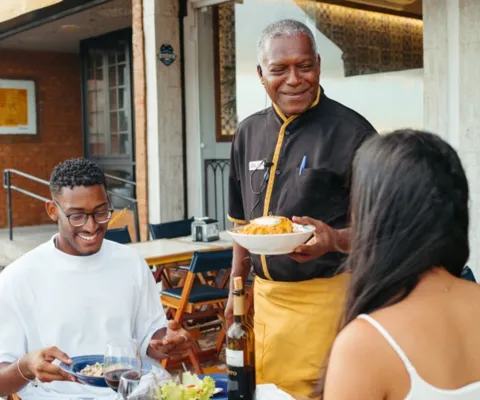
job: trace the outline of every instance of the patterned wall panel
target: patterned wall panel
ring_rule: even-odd
[[[345,76],[351,76],[405,70],[423,67],[423,21],[416,19],[328,4],[312,0],[292,0],[315,20],[317,28],[343,51],[343,57]],[[215,27],[216,65],[216,85],[217,141],[231,140],[237,125],[235,64],[235,2],[227,2],[216,7]],[[275,8],[275,1],[270,5]]]
[[[217,11],[217,57],[217,115],[221,116],[217,120],[217,141],[231,140],[235,132],[237,124],[236,93],[235,35],[235,2],[230,2],[219,5]]]
[[[317,29],[325,35],[343,51],[343,57],[345,72],[345,76],[350,76],[419,68],[423,68],[423,24],[421,20],[368,11],[316,2],[315,7],[311,7],[312,0],[296,0],[297,4],[312,17],[315,17]],[[315,16],[311,15],[313,10]]]

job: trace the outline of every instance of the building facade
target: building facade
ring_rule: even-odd
[[[120,218],[134,225],[132,216],[136,199],[142,234],[146,238],[146,224],[148,220],[146,145],[146,87],[144,53],[143,4],[134,0],[119,0],[107,1],[45,0],[32,2],[26,1],[3,1],[0,10],[0,94],[3,89],[4,112],[22,109],[22,100],[15,96],[19,86],[31,83],[34,88],[25,107],[36,114],[35,129],[30,135],[15,131],[15,121],[4,121],[4,129],[0,128],[1,169],[15,169],[39,178],[47,179],[52,168],[62,160],[74,157],[88,157],[98,162],[111,177],[108,182],[113,206],[118,210],[127,209],[127,218]],[[12,197],[13,221],[14,226],[48,223],[42,202],[13,191]],[[12,179],[13,185],[48,198],[48,187],[13,174]],[[0,196],[0,227],[7,224],[6,196]]]
[[[471,189],[471,225],[472,254],[469,264],[480,274],[480,261],[476,244],[480,239],[480,220],[477,209],[480,197],[476,176],[479,154],[480,98],[473,83],[478,73],[476,63],[480,35],[475,23],[480,17],[480,3],[475,0],[238,0],[44,0],[35,2],[7,0],[0,5],[0,90],[10,81],[33,81],[35,85],[36,134],[5,133],[0,124],[0,169],[14,168],[45,179],[55,164],[68,157],[86,156],[99,162],[109,174],[133,183],[135,187],[119,180],[110,183],[115,193],[137,199],[143,240],[147,238],[146,222],[156,223],[204,215],[217,217],[224,226],[230,140],[238,121],[270,104],[256,76],[255,43],[259,33],[270,22],[283,18],[294,18],[303,21],[314,30],[322,60],[321,82],[329,96],[361,112],[382,132],[405,127],[427,129],[442,135],[459,151],[468,173]],[[18,225],[47,223],[42,203],[15,192],[13,221]],[[5,193],[0,196],[0,226],[6,226]],[[45,187],[25,181],[24,187],[46,196]],[[128,205],[117,197],[115,206],[120,210]]]

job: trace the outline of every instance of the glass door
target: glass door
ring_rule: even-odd
[[[81,45],[82,51],[84,108],[84,132],[85,154],[104,168],[105,172],[114,176],[131,181],[135,181],[135,163],[132,94],[131,53],[131,30],[128,29],[83,41]],[[115,181],[109,181],[109,188],[113,191],[128,197],[135,197],[135,191],[131,185]],[[117,209],[125,206],[124,201],[113,195],[112,201]]]

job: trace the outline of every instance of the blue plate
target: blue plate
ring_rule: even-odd
[[[74,376],[82,383],[93,386],[98,387],[109,387],[104,378],[102,377],[96,377],[84,375],[80,374],[79,372],[88,365],[92,365],[96,363],[104,363],[104,355],[85,355],[83,356],[72,357],[72,364],[68,365],[62,362],[59,366],[63,370],[69,374]],[[148,361],[144,360],[142,370],[148,371],[151,370],[151,365]]]
[[[82,356],[72,357],[72,364],[70,365],[63,363],[60,364],[60,368],[69,374],[74,376],[81,382],[85,384],[97,387],[109,387],[103,377],[96,377],[79,374],[80,371],[88,365],[92,365],[96,363],[104,363],[104,355],[86,355]]]
[[[64,371],[74,376],[81,382],[85,384],[97,387],[109,387],[103,377],[95,377],[79,374],[80,371],[88,365],[92,365],[96,363],[104,363],[104,355],[85,355],[83,356],[72,357],[72,364],[68,365],[62,362],[59,366]],[[222,392],[214,396],[213,399],[218,400],[227,400],[227,374],[205,374],[198,377],[202,378],[206,376],[210,376],[215,380],[216,388],[222,389]],[[151,370],[151,365],[144,360],[144,366],[145,370]]]
[[[227,374],[223,374],[217,373],[219,374],[210,374],[200,375],[199,378],[202,378],[206,376],[210,376],[211,377],[215,380],[216,388],[219,388],[223,390],[222,392],[214,396],[213,395],[213,399],[218,400],[226,400],[228,399],[227,392]]]

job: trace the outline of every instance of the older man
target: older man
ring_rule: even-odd
[[[272,102],[272,106],[245,119],[239,126],[232,145],[229,187],[229,219],[237,224],[244,224],[255,218],[271,214],[290,217],[307,215],[312,218],[296,218],[300,222],[315,223],[317,230],[315,243],[299,247],[291,256],[256,256],[235,244],[232,276],[246,277],[249,271],[249,263],[244,261],[250,257],[256,275],[254,299],[255,307],[256,367],[258,383],[275,383],[283,389],[295,395],[310,396],[314,385],[320,374],[323,361],[334,339],[347,277],[337,272],[350,243],[347,222],[349,199],[349,172],[354,153],[363,141],[376,132],[371,124],[356,112],[330,99],[319,85],[320,59],[312,32],[302,23],[292,20],[282,20],[272,24],[263,31],[258,42],[258,76]],[[226,314],[230,317],[231,307],[229,303]]]

